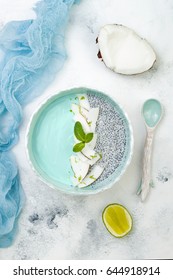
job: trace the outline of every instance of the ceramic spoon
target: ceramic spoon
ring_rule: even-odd
[[[142,114],[144,118],[145,123],[147,130],[147,134],[145,146],[144,150],[143,167],[143,171],[141,187],[141,199],[143,202],[146,198],[149,192],[150,188],[150,179],[151,159],[152,146],[153,140],[154,132],[163,115],[163,110],[162,106],[158,100],[152,99],[148,99],[144,104],[142,110]]]

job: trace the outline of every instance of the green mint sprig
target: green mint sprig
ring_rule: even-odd
[[[75,124],[74,128],[74,132],[75,136],[80,142],[76,144],[75,145],[73,148],[73,152],[77,152],[75,153],[82,151],[82,150],[85,146],[85,144],[91,142],[93,138],[93,133],[88,133],[86,134],[83,129],[82,125],[78,120]]]

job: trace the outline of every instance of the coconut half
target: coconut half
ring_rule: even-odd
[[[142,38],[131,29],[127,27],[122,25],[113,24],[109,24],[102,27],[99,34],[97,41],[99,46],[99,52],[98,56],[103,60],[106,66],[115,72],[128,75],[143,73],[152,67],[156,59],[156,55],[154,51],[150,45],[146,40]]]

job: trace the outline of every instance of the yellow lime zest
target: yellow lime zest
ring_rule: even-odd
[[[91,155],[89,156],[93,159],[97,157],[97,155]]]
[[[86,184],[86,183],[82,181],[81,184],[87,185]]]
[[[79,112],[84,118],[84,115],[82,113],[82,109],[80,105],[79,106]]]
[[[81,95],[80,100],[85,100],[85,98],[86,97],[82,96]]]
[[[78,178],[79,183],[82,179],[82,177],[80,175]]]
[[[89,178],[93,180],[97,180],[96,179],[92,174]]]

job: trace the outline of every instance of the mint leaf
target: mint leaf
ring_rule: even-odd
[[[79,140],[85,142],[85,136],[86,136],[81,123],[79,121],[75,123],[74,130],[75,137]]]
[[[73,148],[73,152],[79,152],[85,147],[85,143],[81,142],[79,143],[77,143]]]
[[[85,137],[85,143],[87,143],[91,142],[91,141],[93,138],[93,133],[88,133]]]

